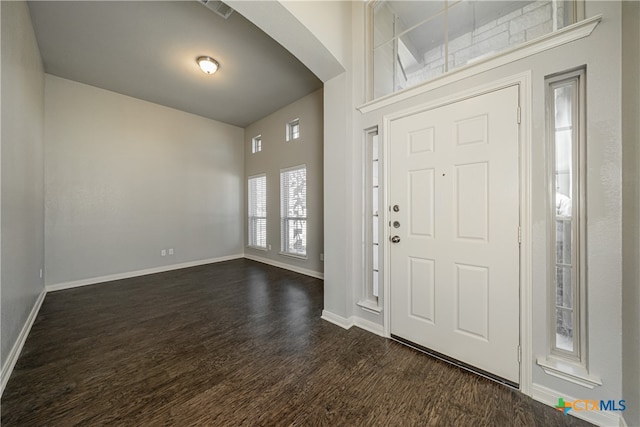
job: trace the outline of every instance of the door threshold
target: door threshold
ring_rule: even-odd
[[[392,339],[400,343],[440,360],[477,375],[519,391],[519,384],[515,382],[508,380],[473,366],[438,352],[430,349],[398,336],[391,334]]]

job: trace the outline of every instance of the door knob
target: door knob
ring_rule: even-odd
[[[396,235],[397,236],[390,237],[390,239],[392,243],[396,243],[400,242],[400,237]]]

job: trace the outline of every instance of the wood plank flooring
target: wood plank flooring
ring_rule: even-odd
[[[589,424],[563,414],[510,389],[437,360],[399,344],[353,327],[347,331],[320,319],[323,303],[323,281],[255,262],[241,259],[48,294],[2,397],[2,426],[262,426],[581,426]]]

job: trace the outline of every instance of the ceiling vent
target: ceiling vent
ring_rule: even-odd
[[[232,14],[234,10],[230,7],[221,1],[217,0],[199,0],[202,4],[226,20]]]

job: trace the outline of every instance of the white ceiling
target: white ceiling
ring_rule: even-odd
[[[104,1],[36,1],[28,3],[46,73],[55,75],[235,125],[243,127],[322,87],[322,82],[298,60],[280,45],[235,11],[227,21],[196,1],[144,1],[138,2]],[[207,55],[219,60],[220,69],[215,75],[207,75],[200,71],[194,59],[200,55]]]

